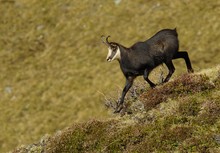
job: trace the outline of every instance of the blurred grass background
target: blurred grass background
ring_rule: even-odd
[[[180,43],[180,50],[187,50],[191,59],[192,65],[196,71],[219,64],[220,32],[220,26],[219,22],[220,12],[220,1],[210,0],[204,1],[196,0],[192,1],[188,0],[176,1],[169,0],[165,1],[141,0],[132,1],[118,0],[94,1],[84,0],[80,1],[74,0],[34,0],[30,1],[26,0],[5,0],[0,2],[0,101],[0,152],[9,151],[18,145],[30,143],[37,140],[45,134],[54,132],[70,125],[74,122],[79,122],[88,120],[92,118],[101,119],[111,118],[111,114],[105,109],[103,100],[103,94],[107,94],[112,91],[120,89],[124,86],[124,78],[117,62],[107,63],[105,61],[107,50],[100,40],[101,35],[111,35],[110,40],[117,42],[129,47],[135,42],[145,40],[150,37],[162,28],[173,28],[177,27]],[[186,72],[185,64],[183,60],[176,60],[175,65],[177,71],[174,76]]]

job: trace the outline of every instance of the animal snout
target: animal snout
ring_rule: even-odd
[[[108,57],[105,59],[109,62],[112,60],[110,59],[112,58]]]

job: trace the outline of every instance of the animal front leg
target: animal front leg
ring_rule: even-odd
[[[133,83],[135,77],[133,76],[128,76],[130,77],[126,77],[126,83],[124,89],[123,89],[121,97],[117,105],[117,107],[114,113],[119,113],[123,108],[124,99],[128,91],[131,87]]]

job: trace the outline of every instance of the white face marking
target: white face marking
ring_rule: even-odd
[[[109,47],[108,50],[108,54],[106,59],[109,63],[110,62],[114,60],[120,60],[121,59],[121,55],[119,47],[118,46],[116,51],[111,50],[113,49]],[[115,55],[113,57],[112,56],[113,54]],[[113,53],[115,52],[117,52],[115,54]]]

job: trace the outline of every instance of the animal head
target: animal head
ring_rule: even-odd
[[[109,62],[110,62],[116,59],[116,60],[120,60],[121,58],[120,49],[118,44],[113,42],[109,42],[108,39],[110,36],[107,36],[105,41],[104,38],[103,40],[104,36],[101,37],[103,43],[108,47],[108,52],[106,60]]]

